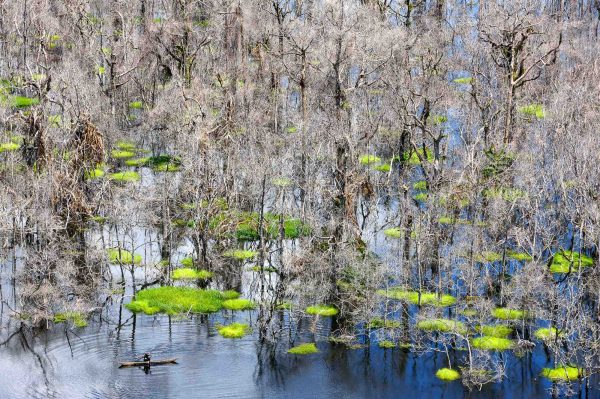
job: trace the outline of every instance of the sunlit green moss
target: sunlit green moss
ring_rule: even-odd
[[[416,201],[423,202],[427,201],[428,195],[426,192],[421,192],[413,196],[413,197]]]
[[[279,178],[274,178],[272,181],[273,185],[277,186],[278,187],[282,187],[282,188],[290,186],[292,183],[293,182],[289,179],[284,177],[277,177]]]
[[[105,174],[104,168],[100,167],[96,167],[96,168],[86,171],[84,175],[86,180],[91,180],[98,179],[102,178]]]
[[[150,160],[150,157],[140,157],[142,158],[127,159],[124,163],[128,166],[138,167],[147,166]]]
[[[143,108],[143,104],[142,101],[132,101],[134,102],[130,102],[129,107],[133,109],[141,109]]]
[[[504,338],[489,336],[483,336],[472,339],[472,346],[477,349],[481,350],[500,351],[509,350],[514,348],[514,343],[512,340]]]
[[[448,368],[440,368],[436,373],[436,377],[441,380],[446,381],[452,381],[460,378],[460,374],[458,371]]]
[[[448,120],[447,116],[443,115],[434,115],[430,117],[434,125],[438,125],[446,123]]]
[[[525,106],[518,107],[518,111],[523,114],[530,117],[534,117],[538,119],[543,119],[545,116],[545,112],[544,108],[542,104],[533,103]]]
[[[394,228],[391,228],[384,230],[384,235],[391,238],[396,238],[398,239],[402,237],[402,232],[400,228],[398,227]]]
[[[419,155],[424,158],[428,162],[433,162],[435,158],[431,149],[427,148],[426,150],[426,154],[425,156],[423,150],[424,149],[420,148],[416,151],[412,150],[407,151],[402,154],[402,161],[410,165],[419,165],[420,163]]]
[[[581,266],[582,268],[592,266],[594,262],[592,258],[584,254],[580,256],[579,252],[575,251],[570,251],[566,250],[554,254],[550,268],[551,273],[560,273],[577,272]]]
[[[85,314],[81,312],[73,311],[66,311],[68,312],[56,313],[53,318],[54,323],[63,323],[68,321],[72,322],[74,326],[80,328],[85,327],[88,325]]]
[[[522,190],[517,188],[503,187],[498,188],[489,188],[484,190],[483,193],[484,197],[498,199],[502,199],[508,202],[513,202],[519,199],[526,198],[526,193]]]
[[[179,227],[183,227],[194,228],[196,227],[196,223],[195,220],[191,219],[190,220],[180,219],[174,219],[172,223],[176,226]]]
[[[510,250],[506,252],[506,255],[510,258],[519,261],[528,262],[532,260],[532,257],[528,254],[524,252],[519,252],[511,250]]]
[[[373,169],[377,171],[383,172],[385,173],[390,172],[391,168],[391,167],[390,163],[383,163],[379,165],[376,165]]]
[[[247,260],[255,258],[258,253],[257,251],[248,250],[232,249],[233,250],[228,250],[223,253],[223,256],[239,260]]]
[[[484,336],[502,338],[506,338],[511,335],[514,330],[511,326],[503,325],[485,325],[478,328],[478,329]]]
[[[416,324],[417,328],[425,331],[436,332],[442,332],[447,333],[452,332],[464,335],[467,333],[467,329],[465,325],[461,322],[456,320],[438,318],[436,319],[427,319],[421,320]]]
[[[117,149],[125,151],[135,151],[136,147],[135,144],[129,141],[128,141],[120,140],[122,141],[117,141],[116,146]]]
[[[554,327],[551,327],[547,328],[540,328],[535,331],[534,334],[535,337],[541,340],[554,340],[558,337],[560,337],[565,336],[563,332],[558,333],[560,332]]]
[[[135,153],[131,151],[125,150],[120,150],[116,149],[111,151],[111,156],[116,159],[126,159],[135,156]]]
[[[172,271],[172,278],[175,280],[205,280],[209,279],[213,277],[213,273],[209,271],[205,270],[199,270],[188,268],[179,268]]]
[[[421,305],[430,305],[442,307],[450,306],[456,303],[456,298],[447,294],[440,295],[430,292],[422,291],[419,298],[419,291],[407,290],[400,287],[393,287],[386,290],[382,289],[377,291],[379,295],[394,299],[406,301],[416,305],[419,304],[419,299]]]
[[[369,323],[368,322],[366,327],[369,329],[390,328],[389,329],[399,328],[401,327],[401,323],[397,320],[385,319],[385,320],[381,318],[374,318]]]
[[[5,152],[16,151],[20,149],[20,144],[12,142],[9,142],[5,143],[0,143],[0,153]]]
[[[383,340],[378,342],[378,346],[383,349],[392,349],[397,347],[397,345],[395,342],[387,340]]]
[[[474,256],[474,260],[477,262],[484,263],[491,263],[499,261],[502,259],[502,255],[499,253],[491,251],[482,251],[481,254],[478,254]]]
[[[110,263],[117,264],[141,264],[142,259],[141,255],[136,254],[134,257],[131,252],[123,249],[115,248],[110,248],[112,249],[107,249],[107,253],[108,257]]]
[[[332,306],[326,305],[314,305],[306,308],[306,310],[305,310],[307,314],[329,317],[337,315],[339,312],[339,310]]]
[[[555,368],[543,368],[541,375],[546,378],[552,381],[570,381],[575,380],[579,378],[583,375],[583,371],[581,368],[570,366],[559,365]]]
[[[256,304],[251,300],[240,298],[235,299],[228,299],[223,302],[223,306],[225,309],[237,311],[246,310],[251,310],[256,308]]]
[[[527,318],[528,316],[527,312],[521,310],[506,308],[495,308],[492,312],[493,316],[499,319],[506,320],[517,320]]]
[[[225,300],[236,299],[240,297],[240,293],[236,291],[232,290],[227,290],[220,293],[224,301]]]
[[[223,326],[218,329],[219,334],[225,338],[231,338],[236,339],[241,338],[250,333],[250,329],[247,324],[237,323],[233,323],[226,326]]]
[[[457,78],[453,80],[454,83],[463,84],[471,84],[473,80],[473,78],[471,77],[460,77],[462,78]]]
[[[427,183],[425,180],[421,180],[416,182],[413,184],[413,189],[414,189],[418,191],[423,191],[427,190]]]
[[[164,313],[172,315],[182,313],[213,313],[222,309],[224,300],[227,299],[223,293],[213,290],[205,290],[187,287],[180,287],[165,286],[153,288],[145,289],[138,292],[134,300],[125,306],[130,310],[134,312],[142,312],[151,315],[158,313]]]
[[[19,109],[28,107],[39,104],[39,99],[37,98],[32,98],[21,96],[13,96],[11,100],[12,106],[15,108],[19,108]]]
[[[193,263],[194,265],[193,258],[191,257],[185,257],[180,260],[180,264],[185,267],[188,268],[193,268]]]
[[[110,179],[119,182],[135,182],[140,180],[141,178],[139,174],[139,173],[132,171],[125,171],[123,172],[119,172],[110,174]]]
[[[363,155],[359,157],[359,162],[363,165],[369,165],[376,164],[381,162],[381,158],[374,155],[372,155],[366,154],[368,155]]]
[[[209,226],[212,230],[221,231],[224,236],[234,236],[239,241],[259,241],[259,223],[260,215],[255,212],[242,212],[225,209],[210,220]],[[310,228],[299,219],[284,217],[283,224],[283,228],[284,238],[291,239],[295,239],[310,234]],[[281,215],[273,214],[268,212],[263,215],[263,229],[265,238],[270,239],[276,238],[280,236]]]
[[[291,354],[300,355],[305,355],[317,353],[319,352],[318,348],[317,348],[315,343],[305,343],[296,346],[288,350],[287,352]]]

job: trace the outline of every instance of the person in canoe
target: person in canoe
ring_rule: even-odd
[[[151,359],[150,354],[146,353],[144,353],[143,357],[143,361],[147,363],[150,363]]]

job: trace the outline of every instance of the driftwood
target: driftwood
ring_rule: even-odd
[[[169,364],[176,364],[176,357],[171,359],[158,360],[144,361],[122,362],[120,362],[120,367],[118,368],[135,367],[143,367],[160,365]]]

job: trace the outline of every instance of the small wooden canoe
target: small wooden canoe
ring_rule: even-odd
[[[177,362],[176,363],[177,358],[171,358],[173,359],[153,360],[152,360],[148,362],[144,361],[124,362],[120,362],[120,368],[131,367],[138,367],[153,366],[169,364],[176,364]]]

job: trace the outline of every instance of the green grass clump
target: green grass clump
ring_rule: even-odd
[[[251,310],[256,308],[256,304],[250,300],[246,299],[239,298],[235,299],[228,299],[223,302],[223,308],[236,311],[247,310]]]
[[[527,194],[522,190],[517,188],[505,187],[498,188],[488,188],[483,191],[483,196],[487,198],[502,199],[508,202],[513,202],[520,199],[524,198]]]
[[[339,312],[339,310],[332,306],[324,305],[313,305],[315,306],[310,306],[305,309],[306,313],[313,315],[317,315],[322,316],[329,317],[337,315]]]
[[[444,123],[448,121],[448,120],[447,116],[443,115],[433,115],[431,118],[432,121],[434,125],[439,125]]]
[[[117,264],[141,264],[142,259],[141,255],[136,254],[135,256],[129,251],[122,249],[116,248],[112,248],[107,250],[108,257],[110,263]]]
[[[518,111],[523,114],[529,117],[534,117],[538,119],[543,119],[545,116],[545,111],[542,104],[540,104],[535,103],[529,105],[518,107]]]
[[[16,96],[12,97],[12,106],[15,108],[19,108],[19,109],[28,107],[39,104],[39,99],[37,98],[32,98],[21,96]]]
[[[418,191],[423,191],[427,190],[427,183],[425,180],[421,180],[416,182],[413,184],[413,189],[414,189]]]
[[[96,167],[96,168],[86,171],[84,175],[86,180],[91,180],[98,179],[102,178],[105,174],[105,173],[104,169],[100,167]]]
[[[375,165],[374,170],[386,173],[391,171],[391,165],[388,163],[383,163],[379,165]]]
[[[240,297],[240,293],[236,292],[238,291],[230,290],[226,290],[221,293],[221,295],[224,301],[225,300],[236,299]]]
[[[483,325],[485,326],[480,326],[478,330],[485,336],[492,337],[503,338],[507,338],[515,330],[511,326],[503,325]]]
[[[423,202],[427,201],[428,195],[426,192],[421,192],[413,196],[413,197],[416,201]]]
[[[460,378],[460,374],[458,371],[448,368],[441,368],[435,374],[438,379],[445,381],[452,381]]]
[[[511,250],[510,250],[506,253],[509,258],[519,261],[529,262],[533,259],[530,255],[524,252],[519,252]]]
[[[412,150],[407,151],[402,154],[402,161],[407,164],[414,166],[420,164],[419,154],[428,162],[433,162],[434,160],[433,152],[428,147],[426,150],[426,155],[423,155],[424,153],[422,148],[420,148],[416,151]]]
[[[120,150],[127,151],[135,151],[136,147],[134,143],[127,141],[118,141],[116,144],[116,148]]]
[[[296,346],[288,350],[287,352],[291,354],[300,355],[305,355],[317,353],[319,352],[318,348],[317,348],[315,343],[305,343]]]
[[[557,338],[558,335],[560,337],[565,335],[561,331],[559,334],[558,330],[554,327],[549,327],[551,328],[540,328],[535,331],[534,334],[535,337],[541,340],[553,340]]]
[[[213,273],[209,271],[205,270],[198,270],[190,268],[180,268],[173,270],[172,275],[173,280],[206,280],[213,277]]]
[[[457,78],[453,80],[454,83],[463,84],[471,84],[473,80],[473,78],[471,77],[463,77],[461,78]]]
[[[455,320],[445,319],[437,318],[439,319],[426,319],[422,320],[417,323],[417,328],[425,331],[436,332],[442,332],[446,333],[453,332],[465,335],[467,333],[467,329],[464,323]]]
[[[292,185],[292,181],[290,179],[283,177],[277,177],[279,178],[275,178],[272,180],[272,184],[278,187],[284,188],[289,186]]]
[[[194,262],[192,257],[187,257],[180,260],[180,264],[186,268],[193,268],[193,266]]]
[[[54,323],[63,323],[68,321],[72,322],[74,326],[79,328],[86,327],[88,323],[87,323],[85,315],[81,312],[73,311],[66,311],[68,312],[56,313],[53,318]]]
[[[259,241],[259,214],[256,212],[242,212],[234,210],[229,210],[225,209],[210,220],[208,227],[225,237],[234,237],[239,241]],[[311,231],[309,227],[299,219],[284,217],[283,224],[284,238],[293,239],[308,235]],[[281,215],[266,212],[263,216],[263,227],[266,239],[273,239],[280,236]]]
[[[389,328],[393,329],[394,328],[400,328],[402,323],[398,322],[400,321],[387,319],[385,320],[381,318],[374,318],[367,324],[367,328],[370,329]]]
[[[116,159],[125,159],[132,158],[135,154],[134,152],[126,150],[120,150],[116,149],[111,151],[111,156]]]
[[[397,345],[395,342],[387,340],[383,340],[378,342],[378,346],[383,349],[392,349],[397,347]]]
[[[499,253],[491,251],[484,251],[479,254],[474,256],[474,260],[477,262],[484,263],[491,263],[499,261],[502,259],[502,255]]]
[[[129,104],[130,108],[135,109],[141,109],[143,108],[143,104],[142,101],[134,101]]]
[[[142,157],[140,158],[128,159],[124,162],[127,166],[138,167],[147,166],[150,161],[151,157]]]
[[[228,250],[223,253],[223,256],[230,258],[232,258],[238,260],[246,260],[255,258],[258,253],[257,251],[247,250],[237,250],[231,249],[233,250]]]
[[[250,332],[250,328],[247,324],[237,323],[233,323],[226,326],[223,326],[218,329],[219,334],[225,338],[231,338],[236,339],[241,338]]]
[[[21,145],[17,143],[12,142],[8,142],[6,143],[0,143],[0,153],[7,151],[15,151],[20,149]]]
[[[405,301],[417,305],[419,304],[419,292],[411,290],[406,290],[400,287],[393,287],[386,290],[378,290],[377,294],[390,298]],[[456,303],[456,298],[450,295],[446,294],[439,296],[435,293],[427,292],[422,291],[420,297],[420,304],[424,306],[429,305],[441,307],[445,307],[450,306]]]
[[[119,172],[110,174],[110,179],[119,182],[135,182],[140,180],[141,176],[137,172],[131,171],[126,171],[122,172]]]
[[[133,301],[126,305],[128,309],[134,312],[142,312],[146,314],[151,315],[162,312],[168,314],[173,315],[190,312],[193,313],[213,313],[222,309],[225,298],[225,294],[215,290],[205,290],[187,287],[183,287],[163,286],[163,287],[150,288],[139,291]]]
[[[510,350],[514,347],[514,343],[511,339],[489,336],[481,336],[483,337],[474,338],[472,341],[472,346],[477,349],[481,350],[498,351]]]
[[[583,371],[581,368],[570,366],[559,365],[555,368],[543,368],[541,375],[546,378],[552,381],[569,381],[578,379],[579,377],[583,375]]]
[[[394,227],[396,228],[391,228],[384,230],[384,235],[391,238],[396,238],[398,239],[402,237],[402,232],[400,228],[398,227]]]
[[[592,258],[584,254],[579,255],[579,252],[566,250],[554,254],[550,268],[551,273],[560,273],[577,272],[580,267],[587,267],[592,266],[594,262]]]
[[[506,308],[495,308],[492,312],[493,316],[499,319],[506,320],[519,320],[528,317],[527,312],[521,310]]]
[[[368,155],[363,155],[359,157],[359,160],[360,164],[365,165],[369,165],[376,164],[381,162],[381,158],[374,155],[372,155],[366,154]]]

